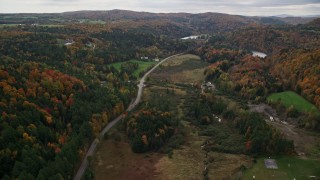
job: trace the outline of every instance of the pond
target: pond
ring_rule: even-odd
[[[257,56],[261,58],[264,58],[268,55],[262,52],[254,51],[252,51],[252,54],[253,56]]]

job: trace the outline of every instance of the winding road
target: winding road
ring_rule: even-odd
[[[93,155],[96,148],[99,142],[99,138],[100,140],[104,135],[107,132],[118,122],[126,116],[123,114],[122,114],[109,123],[100,133],[98,137],[94,140],[90,146],[78,170],[73,179],[74,180],[80,180],[84,173],[88,165],[88,157]],[[149,74],[153,72],[159,65],[172,58],[178,56],[182,54],[181,52],[181,54],[177,54],[166,58],[161,61],[157,64],[151,69],[146,73],[144,75],[141,79],[139,84],[138,85],[138,89],[137,96],[134,102],[129,105],[126,111],[130,111],[136,107],[139,103],[141,100],[142,93],[145,80]]]

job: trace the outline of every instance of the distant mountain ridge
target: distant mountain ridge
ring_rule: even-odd
[[[72,25],[77,24],[77,27],[81,26],[85,29],[85,27],[96,28],[101,28],[106,30],[115,29],[127,30],[129,26],[131,31],[150,32],[157,34],[164,34],[170,37],[177,38],[194,34],[219,34],[244,28],[260,26],[287,25],[307,24],[316,18],[288,17],[284,18],[276,17],[268,17],[232,15],[220,13],[215,13],[211,12],[195,14],[187,13],[160,13],[142,12],[114,9],[116,10],[100,11],[77,11],[60,13],[36,14],[0,14],[0,24],[37,24]]]

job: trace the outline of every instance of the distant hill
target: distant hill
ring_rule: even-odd
[[[77,28],[82,25],[83,29],[89,29],[87,26],[91,28],[109,29],[120,29],[125,30],[129,28],[133,31],[146,32],[146,33],[151,32],[157,34],[168,35],[166,36],[177,38],[194,34],[219,34],[250,27],[276,25],[290,25],[305,24],[315,19],[314,17],[252,17],[219,13],[211,13],[213,12],[195,14],[185,13],[159,13],[141,12],[125,10],[119,10],[102,11],[79,11],[59,13],[41,14],[0,14],[0,24],[53,24],[72,25],[77,24]]]
[[[277,18],[277,19],[282,21],[288,24],[296,25],[299,24],[306,24],[314,20],[315,19],[317,18],[315,17],[286,17],[282,18]]]
[[[110,11],[83,11],[67,12],[60,14],[61,17],[66,18],[71,20],[78,19],[85,19],[100,20],[108,22],[135,22],[144,21],[144,24],[148,26],[149,22],[150,23],[154,24],[155,21],[161,22],[174,23],[176,26],[189,28],[193,29],[194,33],[210,33],[215,32],[215,33],[232,31],[246,26],[249,24],[276,25],[282,24],[286,24],[286,22],[272,17],[251,17],[225,14],[221,13],[210,13],[212,12],[196,14],[184,13],[158,13],[140,12],[124,10],[112,10]]]
[[[317,18],[308,23],[308,25],[319,26],[320,26],[320,18]]]

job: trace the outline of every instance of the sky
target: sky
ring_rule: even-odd
[[[320,0],[0,0],[0,13],[47,13],[62,12],[84,10],[107,10],[118,9],[139,11],[152,12],[186,12],[191,13],[214,12],[253,16],[263,16],[280,15],[284,14],[296,16],[315,15],[320,15]]]

